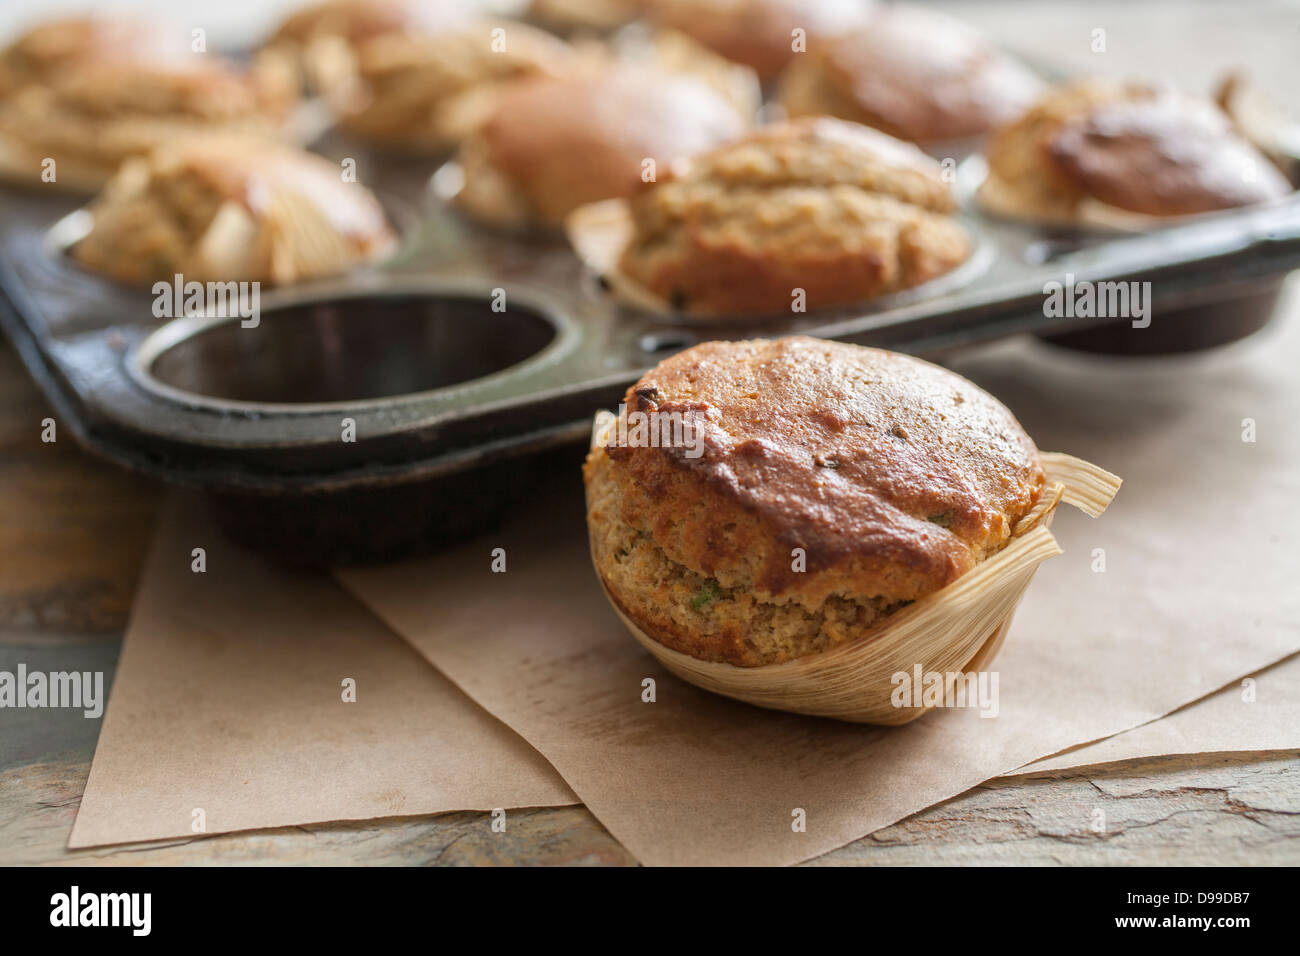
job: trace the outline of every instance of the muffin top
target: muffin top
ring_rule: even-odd
[[[1068,217],[1087,198],[1127,211],[1155,217],[1200,213],[1258,203],[1286,195],[1291,189],[1278,170],[1234,130],[1228,118],[1211,102],[1149,85],[1089,81],[1063,87],[1048,94],[1020,120],[1000,131],[989,144],[989,172],[1026,211]]]
[[[291,191],[307,197],[317,206],[330,226],[343,235],[359,237],[386,236],[388,229],[384,212],[374,195],[359,183],[343,181],[338,164],[301,149],[238,136],[195,136],[159,149],[149,159],[149,174],[155,182],[186,180],[191,184],[189,195],[205,193],[215,202],[235,201],[256,217],[266,215],[276,192]]]
[[[424,0],[327,0],[295,11],[280,25],[268,42],[272,44],[284,41],[303,43],[325,36],[339,37],[353,44],[386,33],[437,31],[463,21],[466,12],[455,3]]]
[[[1008,541],[1015,522],[1033,508],[1045,479],[1034,444],[1004,405],[968,381],[932,364],[896,353],[803,337],[704,343],[665,360],[627,391],[626,411],[679,415],[695,440],[661,447],[612,443],[605,448],[629,523],[648,531],[670,559],[718,580],[724,587],[746,587],[762,600],[793,600],[814,608],[833,594],[910,601],[945,586]],[[806,571],[793,568],[795,547],[806,551]]]
[[[159,21],[136,18],[112,18],[89,16],[72,16],[42,23],[29,30],[0,52],[0,92],[5,92],[28,83],[45,83],[55,79],[69,69],[91,62],[109,60],[127,60],[157,63],[173,62],[190,56],[188,31],[174,30]]]
[[[469,20],[446,29],[427,33],[384,33],[358,43],[355,53],[354,74],[339,105],[342,125],[351,133],[400,149],[437,150],[459,142],[489,115],[500,90],[509,83],[532,76],[560,74],[572,67],[573,49],[557,37],[526,24],[506,21]]]
[[[629,202],[634,235],[623,251],[619,268],[628,277],[681,311],[726,314],[790,310],[793,289],[805,291],[809,308],[847,304],[918,284],[949,270],[967,257],[970,248],[963,229],[947,215],[955,206],[939,165],[914,147],[858,125],[823,117],[761,127],[740,139],[686,161]]]
[[[781,87],[780,99],[792,115],[828,114],[866,124],[911,142],[930,143],[979,135],[1020,115],[1041,91],[1042,83],[1030,70],[992,45],[981,32],[936,11],[901,4],[880,7],[863,26],[809,46],[808,54],[796,57]]]
[[[536,219],[557,226],[569,211],[588,202],[631,195],[642,185],[646,159],[665,171],[672,160],[711,147],[744,131],[746,120],[723,96],[698,79],[630,65],[619,65],[612,68],[523,81],[502,94],[493,113],[466,152],[481,151],[482,158],[513,187]],[[466,177],[474,176],[474,168],[467,163]]]
[[[90,118],[118,119],[131,116],[148,117],[172,117],[211,122],[248,119],[258,114],[281,117],[288,113],[296,99],[291,88],[263,82],[263,76],[215,58],[192,53],[187,59],[167,64],[142,63],[119,59],[87,62],[65,74],[41,92],[43,104]]]
[[[795,30],[803,31],[804,46],[811,48],[822,37],[834,35],[862,23],[873,7],[875,0],[653,0],[648,8],[651,19],[661,25],[682,31],[726,58],[753,68],[763,78],[773,78],[801,54],[795,52]]]
[[[321,157],[290,147],[242,136],[209,134],[188,136],[124,164],[93,204],[94,224],[91,232],[71,249],[74,257],[89,268],[129,282],[150,281],[180,272],[195,280],[256,279],[283,282],[336,274],[386,251],[395,240],[379,202],[363,185],[343,182],[337,166]]]

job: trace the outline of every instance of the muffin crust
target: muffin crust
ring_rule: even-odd
[[[745,131],[745,118],[722,96],[699,80],[652,69],[625,65],[521,82],[502,95],[490,119],[463,146],[461,158],[467,184],[457,202],[477,218],[504,224],[559,226],[570,211],[588,202],[633,195],[644,187],[643,162],[653,159],[656,169],[668,169],[672,160],[714,146]]]
[[[1047,95],[1021,119],[996,133],[988,148],[989,178],[980,197],[996,211],[1036,218],[1067,220],[1078,218],[1085,203],[1091,200],[1126,212],[1155,217],[1194,214],[1262,202],[1283,196],[1291,189],[1280,173],[1265,157],[1236,133],[1227,117],[1207,101],[1144,85],[1089,81],[1064,87]]]
[[[674,413],[694,423],[704,454],[692,458],[685,447],[604,446],[593,449],[585,469],[594,557],[601,579],[623,611],[656,640],[697,657],[746,665],[770,663],[822,650],[848,639],[907,603],[944,587],[1009,542],[1014,523],[1034,507],[1045,480],[1034,445],[1005,406],[957,375],[908,356],[803,337],[769,341],[704,343],[667,360],[627,392],[628,411]]]
[[[417,152],[436,152],[456,145],[486,119],[505,85],[524,78],[562,74],[574,65],[573,50],[561,40],[527,24],[476,20],[435,32],[420,34],[385,33],[358,43],[355,53],[355,77],[335,95],[341,115],[341,126],[351,134],[386,147]]]
[[[179,61],[190,55],[187,31],[169,28],[158,21],[127,17],[71,16],[38,24],[0,51],[0,94],[8,95],[22,86],[33,84],[47,84],[80,65],[98,61],[129,60],[159,64]]]
[[[808,309],[850,304],[926,282],[952,269],[968,257],[971,245],[963,229],[947,215],[954,207],[949,187],[941,178],[939,165],[910,146],[856,124],[821,118],[763,127],[741,139],[692,159],[631,200],[629,209],[634,229],[618,266],[625,275],[679,311],[724,315],[787,312],[801,289]]]
[[[811,46],[807,55],[796,57],[782,80],[779,99],[792,116],[826,114],[868,125],[905,140],[929,145],[979,135],[1020,115],[1041,91],[1043,85],[1030,70],[992,45],[979,31],[935,11],[902,4],[884,6],[862,27]]]
[[[23,87],[0,108],[0,144],[16,166],[29,165],[39,175],[41,157],[49,156],[59,164],[60,182],[75,169],[77,184],[97,188],[127,159],[195,133],[223,133],[265,136],[272,139],[283,136],[298,96],[293,82],[272,59],[258,59],[246,70],[208,55],[191,54],[175,63],[136,62],[123,58],[92,59],[70,68],[49,84]]]
[[[764,79],[772,79],[803,54],[794,51],[795,29],[803,31],[804,46],[811,48],[825,38],[848,30],[863,23],[874,6],[874,0],[654,0],[649,6],[650,18],[660,25],[684,32],[725,58],[752,68]]]
[[[194,136],[127,163],[92,205],[94,225],[90,233],[72,248],[72,256],[89,269],[129,282],[148,282],[183,274],[187,280],[208,281],[250,280],[288,282],[340,273],[387,251],[395,240],[377,199],[360,184],[343,182],[336,166],[321,157],[288,147],[232,136]]]

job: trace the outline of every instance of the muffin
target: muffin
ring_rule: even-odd
[[[1022,519],[1034,512],[1047,481],[1035,446],[1011,413],[990,395],[952,372],[901,354],[803,337],[701,344],[664,361],[628,390],[618,425],[594,445],[584,467],[591,551],[597,575],[618,611],[652,640],[697,660],[751,667],[781,663],[832,650],[882,624],[902,608],[955,582],[1008,545]],[[673,442],[664,422],[680,423]]]
[[[928,146],[978,136],[1019,116],[1041,92],[1043,84],[1029,69],[991,44],[979,31],[936,11],[902,4],[879,7],[863,26],[809,45],[808,53],[796,56],[781,80],[778,99],[791,116],[826,114],[868,125],[905,140]]]
[[[504,21],[477,20],[433,33],[383,33],[360,42],[355,49],[354,73],[350,83],[336,85],[334,98],[342,128],[351,135],[386,148],[421,153],[436,153],[453,147],[485,120],[501,90],[515,80],[542,75],[558,75],[572,67],[575,53],[562,40],[526,24]]]
[[[412,32],[433,32],[462,19],[461,6],[450,0],[330,0],[297,9],[286,18],[267,41],[268,45],[291,43],[304,46],[323,37],[338,37],[353,45],[362,41],[382,34]]]
[[[153,20],[123,17],[73,16],[41,23],[26,32],[0,51],[0,96],[7,96],[23,86],[48,84],[70,69],[88,62],[108,60],[131,60],[161,63],[178,61],[191,55],[188,31]]]
[[[84,267],[125,282],[147,283],[181,274],[188,281],[257,281],[282,284],[338,274],[387,253],[396,241],[378,201],[364,186],[343,181],[338,166],[320,157],[291,147],[232,136],[194,136],[127,162],[90,207],[94,223],[89,233],[72,247],[71,254]]]
[[[987,148],[988,174],[978,194],[982,206],[997,214],[1038,221],[1141,227],[1172,217],[1209,212],[1274,200],[1290,192],[1289,184],[1266,158],[1236,132],[1228,118],[1210,101],[1142,84],[1087,81],[1052,90],[1020,119],[995,133]]]
[[[610,32],[632,22],[644,13],[651,0],[531,0],[527,10],[529,18],[555,30],[564,31],[587,30],[601,32]]]
[[[10,177],[26,182],[40,182],[45,158],[55,160],[56,184],[81,189],[98,189],[125,160],[194,133],[213,132],[273,136],[287,136],[296,98],[291,79],[271,60],[260,60],[247,70],[208,54],[188,54],[184,59],[168,63],[112,58],[87,60],[58,73],[48,84],[25,86],[0,106],[0,165]]]
[[[488,120],[461,145],[460,160],[465,182],[455,199],[457,206],[474,218],[494,226],[559,229],[567,215],[581,205],[614,197],[631,197],[678,158],[711,148],[746,131],[758,108],[758,90],[750,71],[725,63],[681,37],[694,55],[692,64],[680,63],[681,44],[659,44],[651,63],[609,62],[560,76],[522,81],[501,94]]]
[[[298,66],[307,88],[319,92],[342,92],[338,88],[354,79],[356,48],[372,39],[387,34],[427,34],[440,32],[465,23],[468,19],[467,10],[453,0],[328,0],[295,10],[274,32],[264,47],[286,55]]]
[[[812,49],[824,37],[832,36],[862,23],[874,5],[873,0],[652,0],[648,10],[650,19],[660,26],[681,31],[725,58],[752,68],[765,80],[772,79],[802,54],[796,52],[796,30],[802,31],[801,46]]]
[[[965,231],[950,215],[955,203],[938,164],[914,147],[859,125],[823,118],[771,125],[681,164],[626,202],[626,236],[606,279],[628,295],[685,313],[706,316],[750,316],[855,304],[932,280],[966,260],[972,247]],[[578,247],[583,246],[583,209],[570,219],[570,233]]]

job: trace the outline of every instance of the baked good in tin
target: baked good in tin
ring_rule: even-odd
[[[652,0],[648,8],[648,18],[661,27],[681,31],[725,58],[752,68],[765,80],[772,79],[825,38],[862,24],[875,6],[873,0]]]
[[[984,209],[1009,217],[1057,223],[1141,228],[1175,217],[1244,206],[1280,198],[1290,192],[1290,185],[1269,160],[1235,130],[1229,118],[1212,102],[1162,87],[1105,80],[1086,80],[1051,90],[1019,119],[995,133],[987,147],[988,174],[977,195]]]
[[[192,136],[127,162],[89,207],[94,226],[69,252],[83,267],[125,282],[147,283],[182,275],[186,281],[256,281],[283,284],[339,274],[385,255],[396,241],[377,198],[361,184],[344,181],[338,166],[322,157],[288,146],[234,136]]]
[[[908,4],[881,4],[861,26],[813,42],[806,53],[796,56],[782,77],[777,98],[791,116],[830,115],[868,125],[905,140],[931,146],[978,136],[1020,115],[1042,91],[1044,84],[1028,67],[1000,49],[979,31],[940,12]]]
[[[159,63],[182,60],[190,54],[190,36],[183,28],[157,20],[125,16],[73,15],[38,23],[8,43],[0,52],[0,96],[8,96],[24,86],[47,84],[69,70],[88,62],[110,60],[132,60]]]
[[[486,121],[462,144],[459,157],[465,183],[454,198],[459,208],[481,222],[509,228],[538,227],[557,230],[574,208],[603,199],[633,196],[668,171],[673,162],[739,136],[753,123],[759,104],[758,86],[749,70],[727,63],[681,35],[660,35],[638,58],[601,57],[563,75],[522,81],[503,91]]]
[[[24,86],[0,105],[0,164],[9,179],[37,184],[52,159],[55,185],[90,190],[99,188],[125,160],[195,133],[234,133],[272,138],[289,136],[297,96],[292,79],[273,59],[258,59],[248,69],[205,53],[189,53],[179,60],[154,61],[109,57],[76,62],[45,83]]]
[[[716,149],[694,156],[625,203],[622,213],[626,229],[605,275],[616,290],[649,306],[702,316],[750,316],[851,305],[927,282],[954,269],[968,258],[972,244],[964,228],[952,216],[956,203],[937,163],[912,146],[865,127],[825,117],[764,126]],[[579,210],[570,217],[570,235],[582,252],[587,211]]]
[[[330,97],[339,115],[339,126],[349,134],[387,149],[434,154],[454,147],[489,115],[500,92],[519,79],[565,73],[574,66],[575,52],[562,40],[535,27],[515,21],[476,19],[431,32],[386,32],[356,43],[346,81],[335,77]]]

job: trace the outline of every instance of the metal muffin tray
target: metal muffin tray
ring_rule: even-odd
[[[212,492],[241,538],[304,557],[330,561],[392,556],[481,523],[526,484],[546,449],[576,448],[597,408],[615,406],[626,387],[666,355],[703,340],[803,333],[931,355],[1018,333],[1076,337],[1076,345],[1138,351],[1198,346],[1248,333],[1268,316],[1272,295],[1285,272],[1300,266],[1300,200],[1212,215],[1145,235],[1125,236],[1057,232],[981,216],[969,203],[963,215],[977,248],[969,264],[926,286],[851,309],[704,324],[619,307],[559,238],[505,235],[478,228],[448,207],[431,184],[435,164],[362,153],[355,146],[326,141],[319,152],[358,158],[361,179],[377,191],[404,234],[401,250],[389,263],[335,281],[262,292],[260,325],[245,329],[238,318],[153,318],[151,288],[126,286],[82,270],[66,253],[84,225],[74,212],[85,200],[38,188],[0,190],[0,321],[66,427],[88,448],[135,470]],[[1080,330],[1099,320],[1048,318],[1044,313],[1044,285],[1070,274],[1078,281],[1151,281],[1152,327],[1133,330],[1126,320],[1102,320],[1101,341]],[[968,160],[961,175],[979,172]]]

